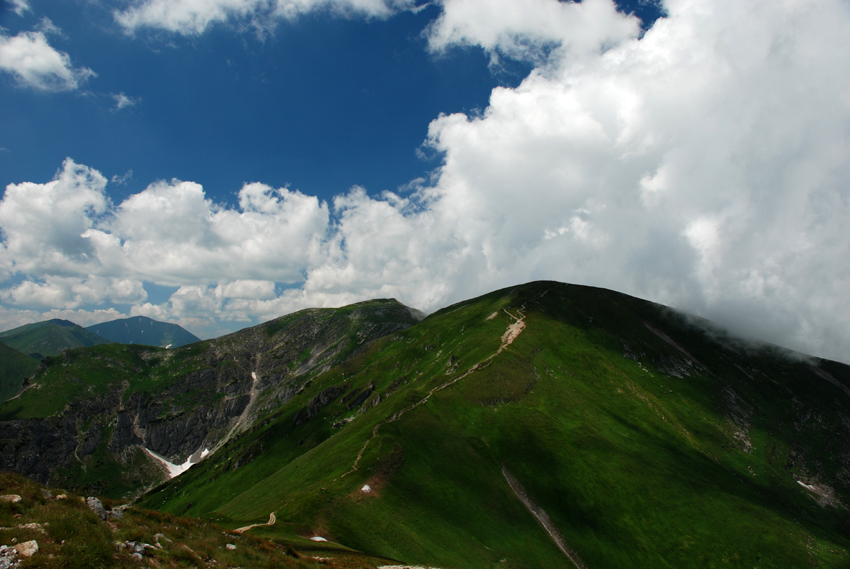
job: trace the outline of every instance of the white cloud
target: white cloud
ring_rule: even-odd
[[[95,250],[82,234],[94,225],[96,219],[108,209],[109,201],[104,192],[107,180],[97,171],[67,159],[54,180],[45,184],[25,183],[8,185],[0,205],[0,224],[5,240],[0,250],[0,276],[11,271],[31,275],[87,273],[86,267],[92,266],[97,262],[93,257]]]
[[[132,179],[133,175],[133,170],[131,169],[120,176],[114,174],[110,180],[111,184],[121,185],[125,185]]]
[[[12,10],[19,16],[23,17],[23,15],[28,11],[32,11],[27,0],[9,0],[12,6]]]
[[[541,61],[544,48],[556,47],[562,52],[597,52],[602,48],[638,34],[640,25],[636,18],[627,18],[617,12],[613,3],[607,0],[586,0],[582,2],[560,2],[556,0],[441,0],[444,12],[431,26],[429,32],[429,43],[432,49],[440,51],[456,45],[477,45],[490,52],[499,52],[510,57]]]
[[[323,258],[322,247],[330,224],[328,207],[317,198],[284,188],[276,189],[257,183],[247,184],[238,192],[239,208],[226,208],[207,199],[201,186],[190,182],[156,182],[115,207],[105,195],[106,179],[101,173],[67,159],[53,181],[43,184],[32,183],[10,184],[0,204],[0,226],[4,239],[0,247],[0,276],[5,278],[13,274],[29,275],[35,278],[5,292],[6,298],[20,304],[43,305],[42,298],[66,305],[90,302],[55,279],[84,277],[89,285],[99,278],[147,281],[175,286],[205,285],[220,281],[222,298],[267,298],[274,294],[274,283],[303,281],[303,271]],[[142,293],[136,288],[122,296],[98,286],[96,294],[119,301]]]
[[[74,309],[84,305],[98,305],[107,302],[122,304],[135,304],[143,302],[148,298],[141,281],[124,278],[107,278],[91,275],[85,277],[70,277],[48,276],[41,282],[26,280],[14,287],[0,290],[0,299],[11,304],[31,307],[48,308],[59,307],[66,310]]]
[[[0,69],[13,75],[21,85],[47,91],[66,91],[75,90],[91,77],[96,75],[92,70],[84,67],[73,68],[68,54],[57,50],[50,46],[43,31],[22,32],[13,37],[0,34]]]
[[[291,20],[309,12],[322,9],[345,15],[357,15],[382,18],[389,16],[398,10],[412,8],[414,0],[144,0],[125,10],[113,13],[116,20],[129,34],[141,28],[153,28],[186,35],[197,35],[202,33],[210,26],[217,23],[233,22],[248,23],[255,27],[264,28],[271,27],[277,19]]]
[[[115,103],[115,111],[134,106],[137,104],[138,100],[133,98],[126,95],[123,92],[118,94],[112,94],[111,96]]]

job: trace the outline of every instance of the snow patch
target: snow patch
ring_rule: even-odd
[[[361,491],[368,494],[369,493],[371,493],[372,489],[370,485],[366,484],[361,488]]]
[[[799,480],[796,482],[805,488],[811,491],[815,491],[816,490],[814,486],[813,485],[809,485]]]
[[[253,381],[255,384],[258,380],[258,377],[256,373],[257,372],[252,371],[251,373],[252,379],[253,377]]]
[[[162,464],[168,470],[169,479],[175,478],[202,460],[211,453],[209,448],[205,448],[200,453],[197,451],[188,457],[184,463],[178,465],[149,449],[145,448],[144,451],[154,459]]]
[[[314,536],[309,538],[311,541],[320,542],[327,542],[328,540],[322,537],[318,536]]]
[[[194,464],[191,460],[191,457],[187,458],[186,462],[180,465],[178,465],[169,461],[164,457],[145,447],[145,452],[150,456],[161,463],[162,465],[166,467],[170,479],[178,476],[189,469]]]

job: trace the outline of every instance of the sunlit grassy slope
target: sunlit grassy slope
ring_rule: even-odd
[[[409,562],[454,567],[569,567],[573,565],[510,488],[502,470],[514,475],[586,567],[850,567],[850,517],[847,510],[850,455],[850,374],[843,364],[802,358],[773,347],[745,345],[697,326],[664,307],[605,290],[538,281],[445,308],[412,328],[379,340],[358,357],[312,380],[297,397],[202,463],[146,496],[143,505],[179,514],[208,516],[233,527],[277,513],[277,525],[251,531],[277,540],[317,534],[356,549]],[[525,326],[510,346],[502,337],[520,319]],[[304,421],[306,408],[318,412]]]

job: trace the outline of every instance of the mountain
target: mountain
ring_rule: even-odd
[[[414,326],[375,341],[355,357],[302,384],[290,399],[191,469],[144,496],[142,506],[211,519],[227,527],[265,522],[273,511],[278,523],[250,530],[256,535],[285,542],[316,535],[358,550],[415,564],[458,569],[488,567],[848,567],[850,546],[850,367],[764,345],[747,344],[662,306],[606,290],[548,282],[539,282],[503,290],[443,309]]]
[[[0,341],[20,352],[40,359],[47,356],[55,356],[68,349],[103,344],[109,341],[67,320],[54,319],[26,325],[0,333]]]
[[[360,353],[373,340],[416,324],[415,312],[394,300],[375,300],[337,309],[308,309],[227,336],[168,350],[151,346],[112,344],[67,350],[59,356],[46,358],[18,397],[0,405],[0,470],[12,470],[41,482],[116,498],[162,480],[166,473],[161,459],[186,467],[250,425],[254,418],[287,402],[314,377]]]
[[[114,343],[147,345],[168,348],[174,348],[200,341],[200,339],[176,324],[159,322],[143,316],[139,316],[97,324],[87,327],[86,329]]]
[[[0,402],[4,401],[13,396],[19,391],[25,379],[34,373],[39,364],[38,360],[22,353],[0,342]]]
[[[252,526],[249,534],[297,549],[319,536],[330,545],[401,563],[449,569],[587,567],[849,567],[850,550],[850,366],[735,339],[705,321],[607,289],[535,281],[449,306],[419,321],[412,310],[392,300],[372,301],[338,309],[306,310],[231,335],[174,349],[114,344],[69,350],[45,361],[17,398],[0,405],[0,469],[15,470],[52,485],[118,497],[167,478],[152,452],[168,460],[174,477],[146,493],[137,505],[173,516],[191,516],[230,530]]]

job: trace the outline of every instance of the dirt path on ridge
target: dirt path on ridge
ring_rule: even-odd
[[[470,368],[459,376],[431,389],[423,399],[397,412],[385,421],[378,424],[373,428],[371,437],[367,439],[357,456],[350,470],[339,477],[342,478],[358,470],[358,466],[363,454],[371,442],[377,437],[380,426],[398,421],[402,416],[428,401],[433,394],[454,384],[475,372],[488,366],[494,358],[511,345],[526,327],[525,316],[522,312],[525,308],[525,304],[515,311],[519,316],[515,316],[506,309],[502,309],[513,321],[501,337],[501,344],[497,351],[485,359]]]
[[[268,526],[273,526],[276,522],[276,517],[274,512],[272,512],[267,523],[254,524],[246,526],[233,530],[233,533],[238,533],[240,534],[253,528],[257,527]]]

